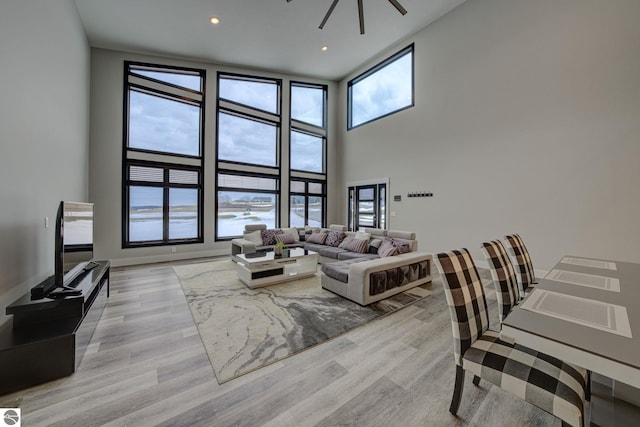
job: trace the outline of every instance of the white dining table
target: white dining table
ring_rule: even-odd
[[[582,257],[569,255],[562,258],[544,278],[540,279],[534,289],[504,320],[501,333],[503,337],[545,353],[633,387],[640,390],[640,264]]]

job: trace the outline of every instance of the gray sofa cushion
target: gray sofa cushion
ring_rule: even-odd
[[[348,275],[351,264],[362,261],[357,259],[336,263],[327,263],[323,264],[321,269],[323,273],[332,278],[341,282],[346,283],[348,282]]]
[[[320,253],[320,249],[321,250],[328,247],[327,246],[320,244],[313,243],[306,241],[305,240],[304,245],[305,249]]]
[[[346,251],[338,253],[338,260],[345,260],[356,259],[361,260],[376,259],[380,257],[376,254],[368,254],[370,253],[362,254],[358,253],[344,250]]]
[[[319,248],[318,253],[322,256],[335,259],[339,259],[339,254],[343,252],[348,252],[344,249],[339,248],[337,247],[326,246]]]

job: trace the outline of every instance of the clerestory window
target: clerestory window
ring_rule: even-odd
[[[348,82],[348,130],[414,106],[414,63],[413,58],[414,46],[410,45],[367,71]]]

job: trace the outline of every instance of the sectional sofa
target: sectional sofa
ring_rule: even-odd
[[[318,253],[322,273],[321,282],[324,288],[362,305],[367,305],[431,281],[432,254],[417,252],[418,243],[413,232],[366,228],[361,232],[349,232],[344,225],[332,225],[327,228],[291,228],[269,229],[263,224],[246,225],[243,238],[232,240],[232,260],[239,262],[237,255],[272,250],[275,243],[281,240],[288,247],[301,247]]]

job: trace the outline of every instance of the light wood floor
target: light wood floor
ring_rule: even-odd
[[[441,285],[434,279],[434,295],[418,303],[287,359],[221,385],[217,383],[179,283],[170,263],[114,269],[111,275],[111,295],[88,350],[75,375],[9,395],[0,396],[0,407],[21,407],[24,426],[153,426],[368,426],[541,426],[560,425],[558,419],[484,382],[475,388],[468,374],[458,418],[448,412],[454,375],[450,319]],[[492,298],[490,309],[497,318],[497,308]]]

